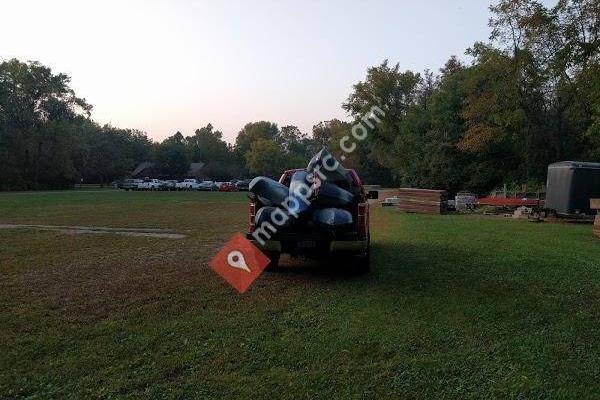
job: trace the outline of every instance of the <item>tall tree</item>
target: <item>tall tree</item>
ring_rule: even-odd
[[[240,177],[242,168],[242,164],[238,158],[233,154],[233,150],[222,138],[222,131],[214,130],[213,125],[209,124],[196,130],[193,136],[186,137],[186,143],[189,149],[191,160],[194,162],[201,162],[205,164],[203,171],[207,176],[213,179],[224,180]]]
[[[370,152],[370,157],[380,165],[393,171],[399,176],[399,180],[408,181],[412,175],[410,171],[421,158],[414,150],[421,147],[417,144],[422,141],[422,133],[415,130],[416,121],[414,112],[416,105],[418,90],[421,79],[420,74],[409,71],[401,72],[398,64],[391,67],[386,59],[381,65],[367,69],[366,79],[354,85],[352,92],[342,107],[355,118],[357,123],[370,114],[374,106],[385,110],[385,116],[379,116],[380,121],[369,132],[367,141],[363,145],[369,142]]]
[[[279,134],[279,130],[277,124],[266,121],[255,122],[247,123],[239,133],[236,138],[235,147],[236,152],[243,156],[249,151],[253,142],[260,139],[275,140]]]
[[[75,174],[71,159],[69,132],[65,128],[67,123],[80,115],[89,116],[91,106],[77,96],[69,86],[70,78],[63,74],[53,74],[50,69],[36,62],[25,63],[14,59],[0,63],[0,164],[4,166],[0,171],[0,188],[20,188],[24,189],[46,187],[54,185],[63,186],[73,180]],[[52,166],[52,173],[48,170],[48,166]]]
[[[185,139],[181,132],[176,132],[175,134],[165,139],[157,148],[157,160],[159,161],[161,169],[167,174],[171,176],[179,176],[183,175],[188,171],[190,162],[189,154],[186,147],[187,144]]]
[[[274,178],[278,178],[281,174],[285,167],[286,160],[285,159],[284,150],[281,144],[271,139],[259,138],[251,143],[250,148],[245,155],[246,164],[248,169],[251,174],[268,176]]]

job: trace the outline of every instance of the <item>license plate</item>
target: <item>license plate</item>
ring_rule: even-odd
[[[316,242],[314,241],[301,241],[297,243],[298,248],[300,248],[304,249],[309,248],[315,248],[316,246]]]

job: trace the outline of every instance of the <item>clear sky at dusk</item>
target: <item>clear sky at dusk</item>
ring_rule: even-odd
[[[246,122],[264,120],[296,125],[308,133],[314,123],[333,118],[347,118],[341,106],[356,82],[364,78],[367,67],[378,64],[386,58],[406,69],[421,71],[426,68],[437,71],[451,54],[461,56],[475,40],[488,40],[489,2],[485,0],[373,1],[192,1],[35,1],[21,0],[1,2],[2,22],[0,26],[0,59],[36,60],[72,77],[72,86],[78,95],[87,99],[94,107],[92,117],[100,123],[110,123],[118,127],[143,129],[154,139],[160,140],[180,129],[186,135],[209,122],[224,132],[226,140],[231,141]]]

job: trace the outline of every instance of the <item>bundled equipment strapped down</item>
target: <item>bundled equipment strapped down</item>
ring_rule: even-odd
[[[282,184],[269,178],[260,176],[253,179],[249,186],[249,191],[255,195],[258,200],[259,208],[255,216],[255,224],[260,225],[266,222],[273,222],[277,219],[282,220],[284,216],[290,217],[282,224],[276,224],[283,229],[298,223],[308,224],[328,233],[334,234],[346,231],[351,228],[354,222],[350,210],[354,205],[355,195],[338,185],[350,188],[353,183],[348,171],[324,148],[310,160],[306,170],[296,170],[291,177],[289,188]]]

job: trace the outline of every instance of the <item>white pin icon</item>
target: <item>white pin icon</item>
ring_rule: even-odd
[[[239,251],[235,250],[228,253],[227,260],[228,263],[231,267],[241,269],[245,271],[250,273],[251,271],[247,265],[244,258],[243,254]]]

